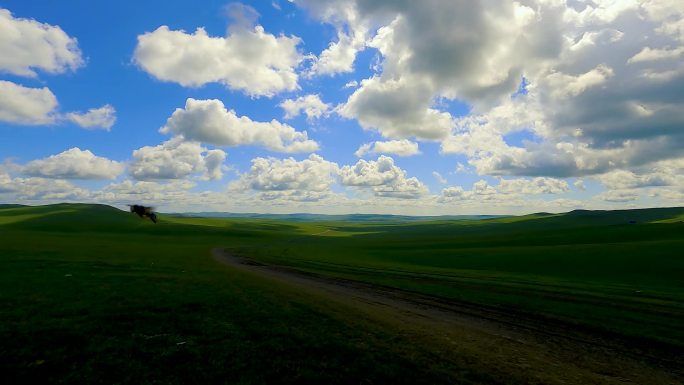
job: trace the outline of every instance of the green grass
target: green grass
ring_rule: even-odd
[[[0,206],[0,379],[7,383],[384,383],[515,382],[515,378],[502,378],[488,368],[436,354],[437,348],[350,309],[294,288],[220,266],[208,255],[211,247],[228,246],[256,259],[334,276],[350,278],[463,301],[518,310],[679,347],[684,346],[684,257],[684,224],[671,219],[684,216],[684,209],[607,212],[587,212],[467,221],[408,222],[392,223],[300,222],[258,219],[188,218],[161,215],[158,225],[107,206],[65,204],[35,207]]]
[[[331,316],[329,306],[288,287],[235,272],[214,262],[208,250],[215,245],[248,245],[301,233],[289,224],[252,221],[233,221],[207,227],[202,219],[192,225],[163,220],[157,225],[108,207],[61,205],[48,207],[0,209],[0,341],[0,378],[6,383],[298,383],[310,381],[324,383],[381,383],[391,380],[406,383],[446,382],[444,363],[429,361],[429,352],[418,353],[405,347],[386,331],[345,315]],[[461,376],[460,369],[450,376]]]
[[[335,230],[336,236],[321,235],[307,238],[305,242],[288,242],[260,248],[247,248],[242,252],[267,262],[288,265],[320,273],[375,283],[458,300],[524,311],[639,338],[644,338],[681,346],[684,342],[684,225],[679,222],[661,223],[682,214],[684,210],[678,208],[603,212],[578,211],[562,215],[542,215],[474,221],[409,224],[374,225],[330,223],[328,227]]]

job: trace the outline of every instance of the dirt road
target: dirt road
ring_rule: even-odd
[[[228,249],[218,248],[211,251],[216,260],[233,268],[297,286],[305,290],[355,308],[380,322],[392,323],[405,334],[420,338],[429,346],[438,346],[441,355],[461,362],[470,360],[480,366],[491,366],[490,370],[497,373],[497,378],[507,378],[513,382],[560,384],[684,384],[684,357],[679,351],[661,346],[649,346],[619,336],[581,328],[554,320],[542,319],[521,313],[489,307],[457,302],[355,281],[324,276],[296,270],[288,267],[266,265],[235,255]]]

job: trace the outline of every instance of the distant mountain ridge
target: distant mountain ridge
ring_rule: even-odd
[[[430,216],[414,216],[402,215],[380,214],[318,214],[301,213],[287,214],[270,214],[248,213],[210,212],[199,212],[195,213],[169,213],[166,215],[188,217],[221,218],[240,218],[263,219],[278,220],[301,221],[333,221],[356,222],[365,222],[428,221],[463,220],[475,220],[499,218],[508,217],[508,215],[452,215]]]
[[[524,215],[464,215],[418,216],[374,214],[356,214],[334,215],[300,213],[288,214],[231,213],[221,212],[173,213],[160,214],[163,223],[164,217],[189,218],[244,219],[310,222],[342,222],[412,224],[410,223],[467,222],[497,224],[517,223],[542,228],[549,226],[570,226],[636,224],[653,223],[677,223],[684,222],[684,207],[630,209],[618,210],[576,210],[558,214],[542,212]],[[36,226],[50,228],[57,226],[65,230],[74,229],[114,228],[118,226],[155,226],[149,221],[144,221],[125,210],[102,204],[74,203],[62,203],[49,205],[35,206],[8,204],[0,204],[0,225],[23,226]]]

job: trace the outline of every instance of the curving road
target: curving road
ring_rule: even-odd
[[[684,357],[681,353],[665,347],[641,346],[637,342],[613,335],[582,329],[569,324],[506,310],[437,298],[397,289],[305,272],[284,266],[265,265],[247,258],[234,255],[229,249],[216,248],[211,251],[214,259],[233,268],[297,286],[301,289],[354,308],[382,323],[389,320],[403,333],[422,336],[428,344],[435,343],[441,346],[450,346],[449,353],[456,357],[465,356],[491,363],[493,372],[522,374],[527,382],[570,384],[684,384]]]

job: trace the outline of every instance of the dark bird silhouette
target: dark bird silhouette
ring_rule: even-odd
[[[129,205],[130,209],[130,212],[134,213],[141,217],[142,218],[147,217],[151,219],[153,223],[157,224],[157,216],[155,212],[153,207],[148,207],[140,205]]]

